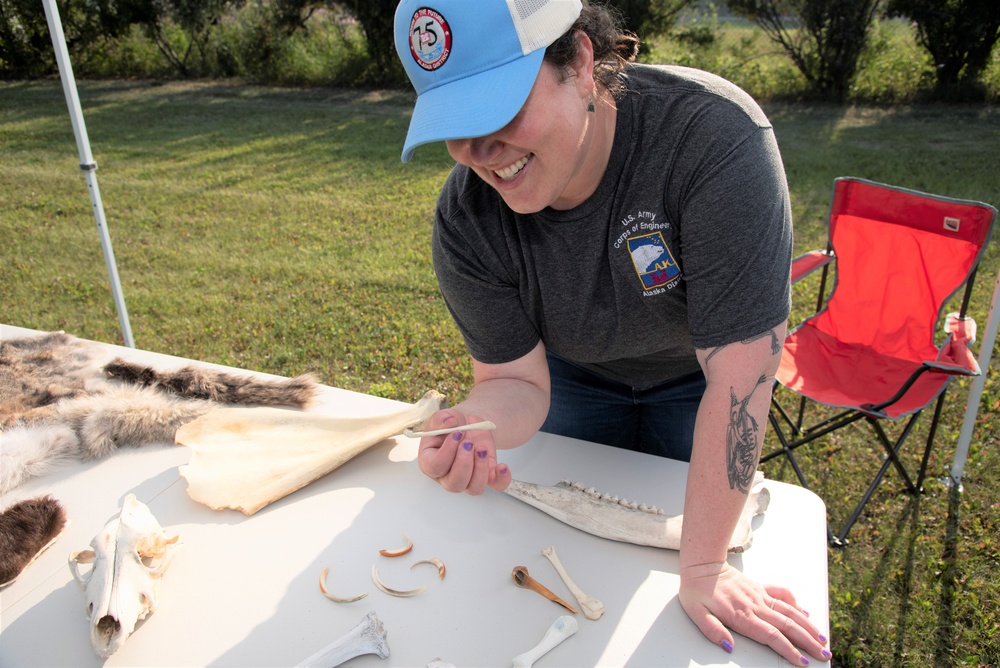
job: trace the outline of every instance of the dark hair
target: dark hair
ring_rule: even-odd
[[[633,62],[637,54],[639,46],[639,39],[636,35],[621,28],[618,15],[612,8],[595,4],[585,4],[579,17],[569,30],[546,49],[545,60],[558,68],[565,76],[578,56],[579,46],[576,37],[576,31],[584,32],[591,40],[594,50],[594,74],[596,82],[616,97],[625,87],[620,75],[627,64]]]

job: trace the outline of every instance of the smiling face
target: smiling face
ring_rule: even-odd
[[[453,159],[471,168],[485,181],[496,189],[509,207],[519,213],[535,213],[547,207],[568,209],[580,204],[596,190],[607,166],[615,119],[614,106],[607,104],[597,104],[598,112],[587,112],[587,103],[594,88],[592,47],[589,38],[580,32],[580,56],[567,77],[549,62],[543,62],[534,86],[518,114],[503,128],[489,135],[477,138],[448,140],[446,144]]]

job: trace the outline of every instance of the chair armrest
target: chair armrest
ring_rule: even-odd
[[[797,257],[792,260],[791,271],[791,282],[794,283],[801,279],[815,270],[824,266],[836,259],[834,254],[825,250],[813,250]]]

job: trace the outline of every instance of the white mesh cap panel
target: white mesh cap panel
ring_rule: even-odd
[[[578,18],[582,10],[582,0],[507,0],[507,4],[521,43],[522,53],[526,55],[538,49],[547,47],[566,32]]]

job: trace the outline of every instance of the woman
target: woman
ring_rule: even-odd
[[[396,11],[396,48],[418,95],[403,151],[405,163],[418,145],[443,140],[457,163],[438,199],[433,236],[434,262],[441,290],[473,358],[474,386],[464,401],[431,417],[429,429],[492,420],[498,429],[422,438],[418,459],[422,471],[450,491],[477,494],[509,486],[512,473],[497,461],[497,450],[519,446],[541,430],[690,461],[682,534],[680,600],[686,612],[709,640],[732,652],[733,630],[769,646],[795,666],[829,658],[825,640],[786,588],[761,586],[728,565],[725,552],[755,471],[790,304],[791,216],[786,182],[772,129],[758,106],[741,90],[717,77],[691,69],[632,65],[638,40],[619,31],[605,9],[575,0],[403,0]]]

